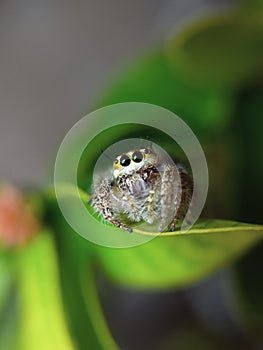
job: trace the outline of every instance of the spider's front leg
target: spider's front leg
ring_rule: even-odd
[[[117,227],[118,227],[128,232],[132,232],[132,228],[122,223],[118,220],[115,218],[114,213],[112,209],[112,182],[110,178],[107,178],[103,180],[98,189],[93,195],[91,202],[91,204],[94,208],[103,218],[103,219]]]
[[[178,222],[178,220],[185,216],[188,210],[189,210],[191,214],[191,208],[189,209],[190,204],[192,199],[193,191],[193,182],[192,178],[183,167],[179,166],[178,169],[181,181],[181,190],[182,188],[180,201],[178,209],[174,218],[170,225],[169,229],[170,231],[174,231]],[[188,219],[187,222],[189,222],[190,223]]]
[[[178,169],[174,166],[168,164],[165,168],[162,176],[161,187],[161,218],[159,226],[159,232],[163,232],[167,224],[167,221],[172,213],[173,220],[172,224],[170,224],[169,228],[171,231],[171,226],[176,219],[177,219],[178,211],[180,204],[181,196],[182,192],[181,181]]]
[[[146,208],[146,217],[145,221],[149,223],[149,224],[153,224],[153,223],[155,219],[155,213],[154,208],[155,210],[156,193],[155,189],[158,182],[158,179],[155,173],[151,177],[151,188],[149,191],[146,203],[145,202]]]
[[[178,167],[178,169],[180,177],[180,181],[181,193],[180,198],[179,205],[173,220],[170,225],[169,228],[170,231],[174,231],[178,222],[178,220],[185,216],[188,210],[189,210],[189,206],[192,198],[193,190],[193,184],[191,176],[190,176],[184,168],[180,167]]]

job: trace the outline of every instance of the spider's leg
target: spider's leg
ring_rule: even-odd
[[[181,184],[181,188],[182,188],[180,201],[179,206],[176,212],[172,222],[170,223],[169,228],[170,231],[174,231],[179,220],[186,215],[187,212],[191,201],[193,190],[193,185],[192,180],[190,176],[183,168],[179,167],[178,166],[179,175],[180,173]]]
[[[160,186],[160,174],[158,173],[153,173],[151,176],[151,188],[149,191],[147,199],[145,204],[146,208],[146,216],[144,220],[151,224],[153,223],[155,219],[156,203],[159,191],[160,191],[160,189],[156,188]]]
[[[114,217],[114,214],[112,208],[111,210],[112,202],[112,188],[111,179],[109,178],[105,178],[100,185],[98,190],[94,193],[91,204],[98,213],[108,222],[128,232],[132,232],[132,228],[122,223]]]
[[[150,224],[152,224],[154,220],[154,208],[155,200],[154,202],[155,196],[155,189],[154,191],[153,189],[149,191],[149,193],[146,204],[147,206],[147,222]]]
[[[182,191],[181,186],[181,182],[180,178],[179,173],[176,167],[171,165],[167,165],[162,176],[161,187],[161,217],[159,227],[159,231],[162,232],[164,230],[170,215],[171,215],[171,209],[174,213],[174,217],[176,217],[178,209],[180,204],[181,192]]]

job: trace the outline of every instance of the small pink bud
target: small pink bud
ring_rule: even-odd
[[[8,247],[21,245],[33,235],[36,233],[38,226],[38,222],[36,218],[30,209],[26,204],[25,199],[22,193],[18,190],[11,186],[7,185],[0,188],[0,241],[3,245]]]

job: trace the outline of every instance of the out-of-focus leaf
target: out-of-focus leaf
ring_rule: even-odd
[[[24,247],[17,251],[15,257],[16,269],[18,281],[19,313],[20,313],[19,334],[17,341],[17,348],[23,350],[49,349],[50,350],[72,350],[74,347],[70,338],[65,322],[60,293],[58,269],[57,264],[56,255],[52,238],[49,232],[41,232],[29,243]]]
[[[0,254],[0,317],[5,304],[8,298],[9,294],[11,290],[11,286],[13,285],[14,279],[12,266],[7,252],[2,251]]]
[[[172,111],[181,117],[199,135],[210,136],[214,133],[218,133],[228,122],[233,109],[233,103],[232,98],[226,91],[211,86],[207,88],[194,85],[181,79],[175,74],[164,53],[160,51],[156,52],[143,59],[125,72],[113,85],[109,87],[99,106],[105,106],[111,104],[123,102],[144,102],[159,105]],[[122,122],[126,122],[124,114]]]
[[[263,0],[239,0],[240,5],[245,9],[243,10],[249,10],[254,11],[263,10]]]
[[[99,299],[97,288],[96,284],[97,284],[95,270],[91,268],[91,266],[82,266],[82,285],[83,295],[86,302],[86,307],[89,313],[91,322],[96,336],[99,342],[100,347],[95,349],[108,350],[118,350],[119,348],[115,342],[110,332],[103,313]]]
[[[15,343],[16,328],[17,324],[16,319],[17,314],[16,301],[14,290],[14,276],[12,263],[10,258],[12,258],[7,250],[2,250],[0,254],[0,349],[14,349]]]
[[[257,76],[262,67],[263,47],[263,12],[260,8],[256,11],[245,11],[238,10],[211,17],[207,17],[201,20],[195,21],[179,31],[169,42],[167,46],[167,55],[176,75],[180,76],[183,80],[198,86],[222,87],[227,89],[235,88]]]
[[[77,350],[95,349],[93,350],[117,350],[118,347],[111,335],[104,317],[98,297],[96,289],[96,268],[94,265],[94,252],[90,243],[81,237],[68,225],[60,211],[55,201],[55,193],[51,190],[47,191],[48,200],[49,220],[52,224],[55,231],[59,255],[59,263],[61,278],[63,300],[66,307],[65,311],[67,316],[70,329],[75,341]],[[70,187],[65,186],[63,191],[66,197],[73,195]],[[81,199],[86,203],[88,195],[80,190]]]
[[[172,232],[164,232],[149,242],[140,246],[127,249],[119,249],[107,248],[91,244],[90,249],[95,253],[99,263],[108,275],[118,282],[129,286],[145,288],[155,288],[180,287],[191,283],[205,276],[238,257],[245,252],[263,238],[263,225],[256,225],[220,220],[201,220],[187,232],[178,231]],[[69,200],[74,201],[74,195],[70,189],[70,185],[63,184],[65,196],[65,200]],[[109,234],[116,235],[116,240],[120,234],[123,241],[127,233],[123,232],[116,228],[109,230]],[[134,227],[135,234],[156,236],[156,231],[152,232],[139,231],[139,228]],[[92,220],[92,224],[88,228],[98,234],[100,234],[98,223]],[[87,194],[79,189],[80,196],[86,203],[88,199]],[[51,192],[49,192],[52,198],[55,195]],[[105,225],[102,221],[101,225]]]
[[[14,273],[11,259],[12,257],[7,250],[2,249],[0,256],[0,349],[7,349],[13,350],[15,346],[15,340],[17,328],[17,308],[16,297],[14,291]]]
[[[16,350],[16,341],[18,325],[17,319],[18,313],[18,308],[16,294],[13,287],[12,290],[9,290],[9,294],[4,306],[5,307],[1,310],[0,321],[0,349],[7,350],[5,349],[12,350]]]
[[[263,226],[238,223],[234,222],[217,220],[205,220],[196,225],[186,233],[177,232],[169,233],[171,232],[163,233],[158,237],[143,245],[127,249],[113,249],[94,246],[100,265],[108,276],[118,283],[131,287],[142,288],[175,288],[185,286],[205,276],[237,258],[263,238]]]

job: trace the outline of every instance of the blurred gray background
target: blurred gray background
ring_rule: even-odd
[[[0,179],[22,185],[42,184],[51,179],[52,165],[58,148],[63,137],[73,124],[93,108],[97,97],[102,93],[109,81],[123,68],[153,46],[161,43],[174,25],[187,16],[207,8],[229,3],[231,1],[209,0],[189,0],[183,1],[147,0],[126,1],[120,0],[79,0],[73,1],[45,0],[7,0],[0,2],[0,156]]]

